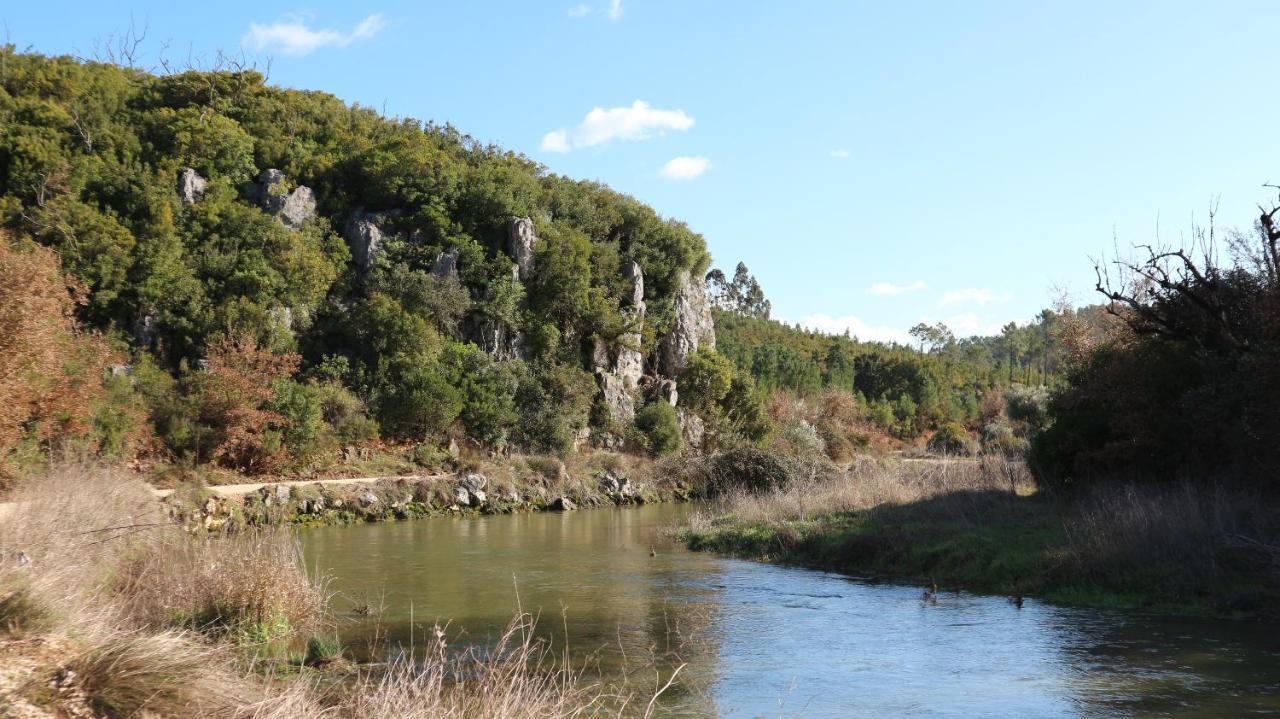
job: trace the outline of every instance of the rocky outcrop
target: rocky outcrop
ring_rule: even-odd
[[[298,229],[315,216],[316,202],[312,191],[308,186],[299,185],[291,191],[285,191],[286,177],[279,169],[268,169],[260,173],[257,182],[257,198],[260,205],[269,213],[278,217],[285,226],[291,229]]]
[[[524,344],[522,335],[502,321],[490,318],[479,318],[468,321],[466,335],[486,352],[499,360],[524,359]]]
[[[687,447],[694,449],[702,449],[705,437],[705,423],[701,417],[687,410],[678,410],[678,416],[684,443]]]
[[[665,375],[676,378],[686,367],[690,356],[700,349],[714,350],[715,346],[714,326],[709,305],[706,299],[704,282],[700,278],[692,279],[688,271],[683,271],[677,281],[678,289],[674,305],[674,322],[671,330],[663,339],[660,350],[661,367]]]
[[[444,279],[452,276],[456,277],[458,270],[457,266],[459,254],[457,248],[450,248],[449,250],[439,253],[434,261],[431,272],[437,278]]]
[[[202,200],[208,181],[192,168],[185,168],[179,173],[178,190],[184,205],[192,205]]]
[[[384,233],[380,226],[383,216],[358,211],[349,218],[344,228],[344,237],[351,251],[353,260],[360,271],[365,272],[371,269],[383,247]]]
[[[532,275],[534,267],[534,256],[538,239],[532,219],[528,217],[514,217],[509,220],[508,225],[507,251],[516,263],[518,279],[523,282],[528,280]]]
[[[621,309],[629,330],[619,337],[618,344],[612,355],[603,343],[598,342],[593,352],[592,363],[603,400],[608,407],[614,420],[627,423],[635,419],[635,394],[643,374],[643,357],[640,351],[645,310],[643,273],[639,265],[632,261],[624,270],[624,274],[631,283],[632,289],[627,305]]]

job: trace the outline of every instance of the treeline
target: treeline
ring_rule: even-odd
[[[1011,397],[1042,405],[1048,400],[1045,388],[1061,383],[1070,348],[1062,338],[1066,325],[1091,335],[1101,334],[1105,319],[1099,306],[1072,310],[1065,307],[1041,312],[1031,323],[1007,325],[1000,336],[955,338],[946,326],[920,327],[912,332],[920,341],[916,346],[861,341],[847,335],[832,335],[738,312],[716,311],[719,352],[733,361],[740,371],[751,375],[762,390],[792,392],[804,397],[816,397],[829,388],[851,394],[875,425],[901,439],[911,439],[949,424],[958,424],[975,433],[1003,435],[1003,429],[991,429]]]

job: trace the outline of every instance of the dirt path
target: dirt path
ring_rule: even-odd
[[[430,475],[401,475],[311,480],[293,480],[223,485],[210,485],[204,488],[210,492],[225,497],[240,497],[257,491],[264,487],[274,485],[283,485],[292,487],[318,484],[332,486],[366,484],[384,480],[436,480],[452,476],[445,474],[434,474]],[[152,489],[153,493],[159,498],[165,498],[171,495],[174,489]]]
[[[280,484],[292,487],[317,484],[334,486],[366,484],[384,480],[437,480],[453,476],[448,474],[432,474],[430,475],[400,475],[308,480],[295,480],[207,486],[206,489],[212,493],[223,497],[232,498],[240,497],[257,491],[263,487]],[[0,519],[19,508],[18,503],[8,502],[0,502]],[[165,489],[151,488],[154,495],[160,500],[173,495],[174,489]]]

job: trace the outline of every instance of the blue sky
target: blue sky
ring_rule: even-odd
[[[1091,302],[1091,260],[1119,244],[1175,240],[1220,197],[1219,222],[1247,226],[1270,195],[1260,184],[1280,181],[1280,145],[1274,140],[1280,102],[1272,84],[1280,59],[1279,2],[909,2],[728,2],[661,0],[378,2],[25,2],[0,5],[10,42],[44,52],[88,55],[107,35],[145,24],[150,62],[166,40],[170,61],[207,57],[220,48],[271,63],[272,83],[326,91],[389,113],[451,123],[477,137],[524,153],[561,174],[604,181],[703,232],[719,267],[746,262],[772,299],[776,318],[870,338],[899,339],[916,321],[947,321],[958,334],[991,331],[1009,320],[1025,321],[1049,303],[1055,285]]]

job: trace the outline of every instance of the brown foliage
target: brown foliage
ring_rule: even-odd
[[[285,459],[284,446],[274,432],[285,424],[286,419],[268,408],[276,397],[273,385],[277,380],[290,377],[297,370],[300,359],[297,354],[274,354],[259,347],[253,336],[242,334],[219,337],[212,343],[207,351],[199,398],[201,419],[220,430],[220,437],[213,451],[213,459],[228,466],[249,472],[271,471]]]
[[[97,337],[80,332],[73,312],[83,300],[85,289],[69,277],[62,274],[59,259],[53,251],[30,242],[18,243],[0,234],[0,453],[30,433],[45,442],[88,433],[93,406],[103,395],[102,379],[109,356],[105,344]]]

